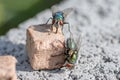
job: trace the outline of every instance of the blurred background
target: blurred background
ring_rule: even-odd
[[[52,5],[57,4],[63,0],[53,0],[55,1],[49,0],[0,0],[0,35],[4,35],[8,30],[12,28],[17,27],[17,25],[26,20],[34,16],[38,13],[47,8],[50,8]]]

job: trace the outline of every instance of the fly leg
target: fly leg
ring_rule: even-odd
[[[56,27],[56,33],[55,31],[56,35],[58,31],[58,27]]]
[[[53,25],[50,25],[50,31],[48,32],[49,36],[50,34],[53,30],[52,29]],[[52,20],[54,18],[50,17],[45,24],[49,24],[48,23],[50,19]]]
[[[51,18],[51,20],[54,18],[50,17],[45,24],[47,24]]]
[[[63,24],[68,24],[68,29],[70,33],[71,37],[72,35],[72,33],[70,29],[70,24],[67,22],[63,22]]]
[[[62,28],[62,33],[64,36],[63,29],[63,25]]]
[[[53,25],[50,25],[50,31],[48,32],[49,36],[52,31],[53,33]]]
[[[56,28],[56,32],[55,32],[57,35],[58,29],[60,26],[58,21],[54,22],[58,25],[55,25]]]

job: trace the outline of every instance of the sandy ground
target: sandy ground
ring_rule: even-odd
[[[38,14],[32,18],[24,22],[19,25],[19,28],[12,29],[5,35],[0,37],[0,55],[6,55],[6,54],[15,56],[16,57],[18,61],[17,66],[17,70],[18,80],[116,80],[120,79],[120,28],[120,1],[118,0],[64,0],[64,1],[57,5],[60,10],[62,10],[66,8],[73,7],[75,11],[67,16],[66,21],[70,22],[71,26],[71,29],[75,39],[82,33],[82,37],[81,50],[79,51],[79,55],[78,60],[74,69],[70,70],[65,68],[53,70],[44,70],[36,71],[32,70],[31,66],[30,66],[26,52],[25,46],[26,42],[26,29],[29,25],[33,25],[45,23],[50,16],[51,18],[51,13],[50,9],[48,9]],[[66,37],[66,38],[70,36],[67,30],[67,28],[65,25],[64,29],[64,33]]]

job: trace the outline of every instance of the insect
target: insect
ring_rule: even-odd
[[[52,10],[52,17],[51,17],[47,20],[46,25],[48,23],[51,18],[52,21],[52,25],[50,27],[52,33],[53,31],[53,25],[56,29],[56,32],[55,33],[59,32],[58,31],[58,29],[61,25],[63,31],[63,26],[64,24],[68,24],[69,30],[69,32],[71,32],[70,29],[70,24],[67,22],[65,22],[65,19],[70,12],[73,11],[73,8],[68,8],[61,11],[59,11],[58,12],[57,7],[53,6],[51,10]]]
[[[64,66],[70,68],[70,69],[73,68],[77,60],[78,57],[78,54],[80,49],[80,45],[81,45],[81,35],[79,37],[77,43],[75,41],[73,37],[71,37],[66,40],[66,50],[65,50],[65,55],[66,55],[66,62]],[[79,45],[79,48],[78,45]],[[77,45],[77,44],[79,44]]]

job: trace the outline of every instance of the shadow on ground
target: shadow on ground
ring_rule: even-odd
[[[28,57],[26,53],[25,44],[17,44],[13,43],[10,41],[6,41],[0,40],[0,55],[12,55],[13,56],[17,59],[18,63],[17,61],[16,67],[17,71],[33,71],[33,69],[32,69],[30,64],[29,61]]]

